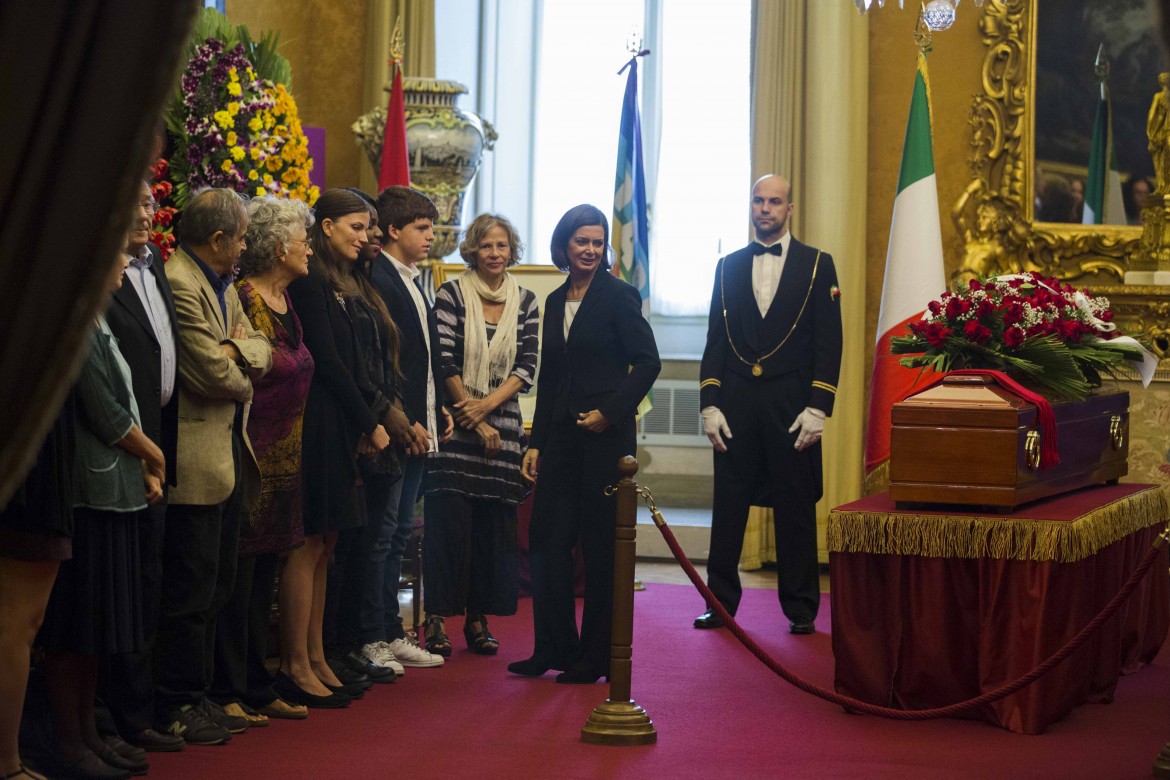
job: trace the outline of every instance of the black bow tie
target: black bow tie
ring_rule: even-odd
[[[781,243],[777,243],[766,247],[757,241],[753,241],[752,244],[753,255],[756,256],[764,254],[771,254],[777,256],[781,256],[783,252],[783,248]]]

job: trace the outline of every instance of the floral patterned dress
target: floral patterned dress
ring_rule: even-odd
[[[236,288],[246,315],[253,326],[267,336],[272,346],[272,369],[261,378],[253,380],[254,394],[248,422],[248,433],[262,475],[261,498],[240,533],[239,556],[250,556],[282,552],[299,546],[304,540],[302,482],[302,427],[306,401],[314,370],[314,361],[303,340],[300,322],[286,293],[287,315],[279,315],[271,310],[258,292],[245,278],[236,282]]]

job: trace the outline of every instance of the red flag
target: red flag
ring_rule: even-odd
[[[401,68],[395,65],[395,76],[387,110],[386,124],[384,132],[378,187],[380,191],[390,186],[399,185],[410,186],[409,157],[406,136],[404,108],[404,94],[402,85]]]

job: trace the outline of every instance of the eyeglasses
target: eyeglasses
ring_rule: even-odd
[[[157,201],[152,198],[148,200],[144,200],[139,203],[139,206],[148,213],[152,214],[158,211],[159,205]]]

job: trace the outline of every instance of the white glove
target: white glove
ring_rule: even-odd
[[[800,430],[794,446],[797,451],[802,451],[820,440],[823,434],[825,414],[821,411],[807,406],[798,416],[788,430],[789,434]]]
[[[708,406],[701,410],[704,432],[716,451],[722,453],[727,451],[727,447],[722,437],[731,440],[732,434],[722,412],[716,406]]]

